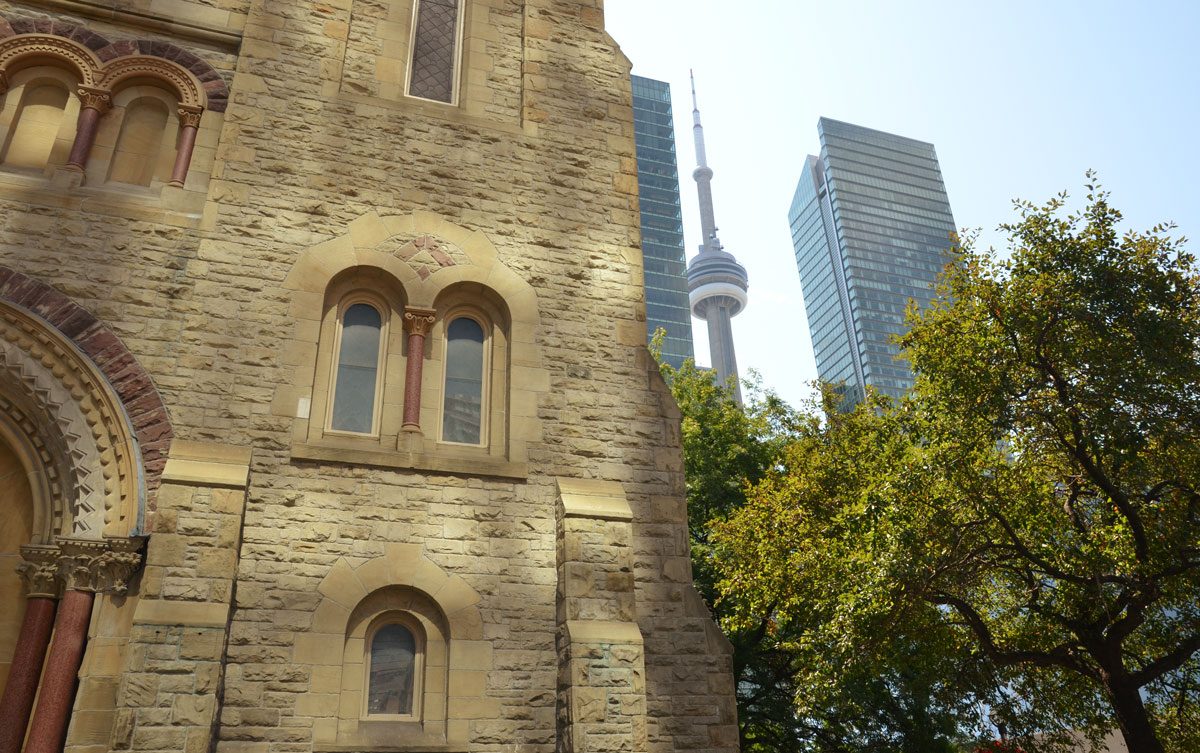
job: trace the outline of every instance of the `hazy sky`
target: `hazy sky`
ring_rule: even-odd
[[[1179,224],[1177,233],[1200,238],[1200,3],[1054,0],[1027,1],[741,0],[605,0],[607,28],[633,63],[633,73],[671,82],[689,258],[699,245],[688,68],[695,69],[721,240],[748,270],[750,303],[733,324],[739,369],[757,369],[767,383],[795,405],[809,395],[815,369],[786,214],[805,156],[819,150],[816,119],[825,116],[935,143],[957,226],[983,229],[987,245],[1005,246],[995,227],[1014,218],[1010,200],[1017,196],[1039,202],[1064,189],[1080,198],[1086,168],[1095,168],[1130,225],[1142,230],[1167,219]],[[693,320],[698,362],[708,364],[707,339],[702,322]]]

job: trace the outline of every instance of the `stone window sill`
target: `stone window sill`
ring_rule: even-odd
[[[19,189],[21,198],[35,204],[68,208],[79,208],[93,213],[128,217],[186,227],[193,227],[199,224],[206,199],[205,193],[167,185],[148,187],[103,184],[99,186],[82,185],[83,173],[60,167],[55,168],[51,177],[46,177],[42,171],[35,172],[6,167],[0,170],[0,188]]]
[[[527,464],[510,462],[483,455],[457,454],[451,451],[440,451],[435,454],[371,450],[326,444],[304,443],[294,443],[291,447],[291,460],[337,462],[400,469],[408,469],[458,475],[497,477],[524,480],[528,477]]]

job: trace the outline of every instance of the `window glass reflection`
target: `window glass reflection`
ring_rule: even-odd
[[[443,419],[443,441],[480,445],[481,437],[483,383],[484,333],[482,326],[472,318],[460,317],[451,322],[447,329],[446,374]]]
[[[358,303],[348,307],[343,316],[331,426],[335,430],[366,433],[372,432],[382,322],[380,313],[368,304]]]
[[[378,629],[372,641],[370,651],[370,669],[367,708],[367,714],[409,715],[413,713],[413,697],[416,648],[414,636],[410,630],[400,624],[390,624]]]

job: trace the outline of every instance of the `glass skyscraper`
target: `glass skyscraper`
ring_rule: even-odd
[[[639,187],[642,243],[645,277],[647,330],[650,337],[659,327],[667,332],[662,344],[662,360],[676,367],[694,356],[677,161],[676,156],[670,84],[634,75],[632,79],[635,135]]]
[[[790,208],[789,219],[819,376],[824,381],[843,384],[843,409],[861,400],[865,384],[897,399],[912,385],[912,374],[891,338],[906,331],[904,315],[910,298],[923,308],[932,301],[936,279],[951,257],[954,222],[933,144],[821,117],[818,124],[821,155],[808,157]]]

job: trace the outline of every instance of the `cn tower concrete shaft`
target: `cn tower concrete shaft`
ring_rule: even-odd
[[[712,170],[708,165],[693,76],[692,84],[694,133],[698,165],[693,173],[698,192],[703,236],[698,255],[691,260],[688,269],[689,298],[693,316],[707,321],[711,361],[719,384],[727,385],[731,376],[734,395],[738,402],[742,402],[733,338],[731,319],[745,307],[747,300],[748,277],[745,270],[730,253],[725,252],[717,234],[711,187]]]

